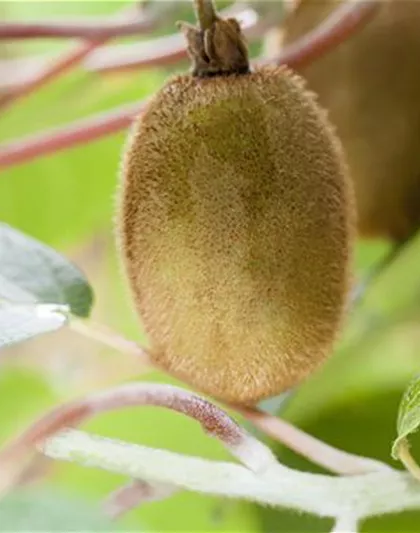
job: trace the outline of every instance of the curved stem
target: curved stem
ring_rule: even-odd
[[[213,0],[194,0],[194,5],[196,13],[197,21],[198,19],[200,29],[203,31],[210,29],[213,24],[217,18]]]
[[[277,440],[296,453],[321,466],[335,473],[346,475],[352,475],[381,470],[383,471],[392,469],[384,463],[368,458],[351,454],[333,447],[322,441],[310,435],[282,419],[265,413],[257,409],[248,409],[233,407],[256,427],[271,437]]]
[[[4,168],[67,148],[83,144],[121,130],[128,127],[145,106],[145,102],[137,102],[139,103],[125,105],[107,112],[97,114],[61,127],[52,129],[13,141],[5,146],[0,145],[0,168]]]
[[[398,446],[398,456],[399,460],[403,463],[405,467],[410,473],[413,477],[420,481],[420,467],[412,456],[409,449],[409,444],[407,440],[403,439]]]

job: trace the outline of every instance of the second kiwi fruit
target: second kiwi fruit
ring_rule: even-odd
[[[317,93],[321,104],[329,111],[329,117],[337,129],[338,135],[343,143],[355,188],[359,234],[365,238],[384,238],[400,243],[407,240],[420,228],[420,1],[406,2],[399,0],[385,0],[380,2],[373,18],[354,35],[320,58],[301,68],[299,72],[307,80],[309,88]],[[315,2],[311,0],[300,0],[295,12],[288,16],[283,32],[283,44],[287,45],[313,29],[335,10],[340,3],[334,0]]]
[[[353,238],[354,210],[351,187],[339,142],[312,94],[307,92],[301,79],[286,68],[266,67],[250,71],[246,46],[237,20],[221,20],[209,0],[196,1],[199,27],[182,24],[193,66],[193,73],[172,77],[152,99],[143,115],[136,122],[124,155],[117,218],[119,246],[135,304],[150,339],[152,358],[157,365],[203,392],[227,402],[248,405],[291,388],[311,373],[330,354],[342,320],[349,288]]]

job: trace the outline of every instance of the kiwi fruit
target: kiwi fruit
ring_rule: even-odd
[[[356,34],[319,59],[298,70],[306,80],[310,89],[317,93],[321,105],[328,110],[329,116],[343,144],[355,189],[359,235],[364,238],[384,238],[397,243],[407,241],[418,229],[420,225],[420,2],[404,2],[400,0],[384,0],[379,6],[376,15]],[[284,44],[289,44],[317,26],[338,6],[337,0],[314,2],[310,0],[301,0],[294,13],[289,16],[282,30]]]
[[[351,185],[339,143],[325,115],[297,75],[283,67],[265,67],[250,71],[246,46],[238,23],[234,19],[221,20],[209,0],[197,3],[198,27],[180,23],[193,64],[192,73],[172,77],[152,99],[143,115],[135,122],[123,158],[116,222],[119,248],[134,302],[150,340],[151,357],[158,367],[214,398],[234,404],[249,405],[293,387],[311,373],[330,354],[343,317],[349,287],[353,239],[354,211]]]

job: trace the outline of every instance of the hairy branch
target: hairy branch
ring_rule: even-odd
[[[344,517],[352,517],[353,523],[356,519],[420,507],[420,484],[408,474],[394,470],[347,477],[333,477],[295,471],[277,463],[262,471],[254,472],[243,466],[224,462],[218,462],[182,455],[172,452],[107,439],[73,430],[69,430],[49,438],[37,448],[50,458],[66,461],[73,461],[85,466],[98,468],[154,483],[162,483],[201,493],[237,498],[309,512],[320,516],[340,519],[337,525],[344,524]]]

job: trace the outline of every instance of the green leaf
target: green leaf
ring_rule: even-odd
[[[418,375],[410,382],[403,395],[399,408],[397,423],[397,431],[398,435],[393,444],[392,450],[392,454],[395,459],[399,459],[399,446],[405,441],[408,436],[416,431],[420,424],[420,375]]]
[[[26,304],[26,310],[21,310],[25,314],[31,310],[27,304],[51,304],[68,306],[72,314],[82,317],[88,316],[93,302],[93,293],[87,281],[78,268],[57,252],[44,244],[20,232],[6,224],[0,222],[0,298],[6,300],[10,303]],[[31,305],[35,315],[43,314],[44,308],[39,309],[39,306]]]
[[[106,518],[96,506],[78,498],[68,496],[55,491],[37,490],[25,490],[8,496],[0,502],[0,517],[1,531],[20,532],[34,532],[39,531],[58,532],[81,531],[92,531],[99,532],[120,530],[116,525]]]

